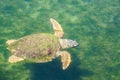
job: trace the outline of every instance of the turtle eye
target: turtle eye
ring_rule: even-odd
[[[78,45],[78,44],[75,40],[74,43],[73,47],[79,46]]]
[[[75,47],[78,45],[73,45]]]

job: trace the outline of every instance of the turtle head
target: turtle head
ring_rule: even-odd
[[[67,39],[59,39],[61,47],[64,49],[65,48],[69,48],[78,46],[78,44],[75,40]]]

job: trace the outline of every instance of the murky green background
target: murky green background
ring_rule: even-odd
[[[1,0],[0,3],[0,80],[120,80],[120,0]],[[37,33],[53,33],[52,26],[49,20],[50,18],[54,18],[55,19],[61,24],[63,28],[65,33],[64,38],[69,38],[75,40],[80,44],[77,48],[66,49],[71,53],[72,57],[72,62],[70,66],[67,70],[63,71],[61,66],[60,57],[56,59],[51,62],[42,64],[32,63],[25,61],[14,64],[10,64],[7,60],[11,53],[6,49],[7,45],[4,43],[9,39],[17,39],[26,35]]]

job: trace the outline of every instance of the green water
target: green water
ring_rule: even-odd
[[[120,25],[120,0],[1,0],[0,3],[0,80],[120,80]],[[7,61],[9,56],[12,54],[6,49],[7,46],[5,42],[9,39],[17,39],[26,35],[32,34],[35,33],[53,33],[52,26],[49,20],[50,18],[54,18],[55,19],[61,24],[63,28],[65,33],[64,38],[69,38],[75,40],[80,44],[77,48],[66,49],[71,53],[72,57],[72,62],[68,69],[64,71],[61,66],[60,58],[57,58],[51,62],[47,63],[38,64],[36,63],[31,63],[26,61],[18,62],[20,63],[11,64]]]

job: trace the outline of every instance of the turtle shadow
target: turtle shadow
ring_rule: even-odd
[[[85,77],[92,76],[93,74],[93,72],[86,69],[82,69],[78,68],[78,65],[80,65],[80,61],[75,62],[77,59],[77,57],[73,56],[76,58],[73,58],[72,62],[70,66],[70,67],[65,70],[62,70],[62,65],[59,58],[53,60],[53,61],[46,63],[36,63],[26,64],[26,67],[30,69],[31,73],[30,72],[31,76],[31,80],[83,80],[80,78]]]

